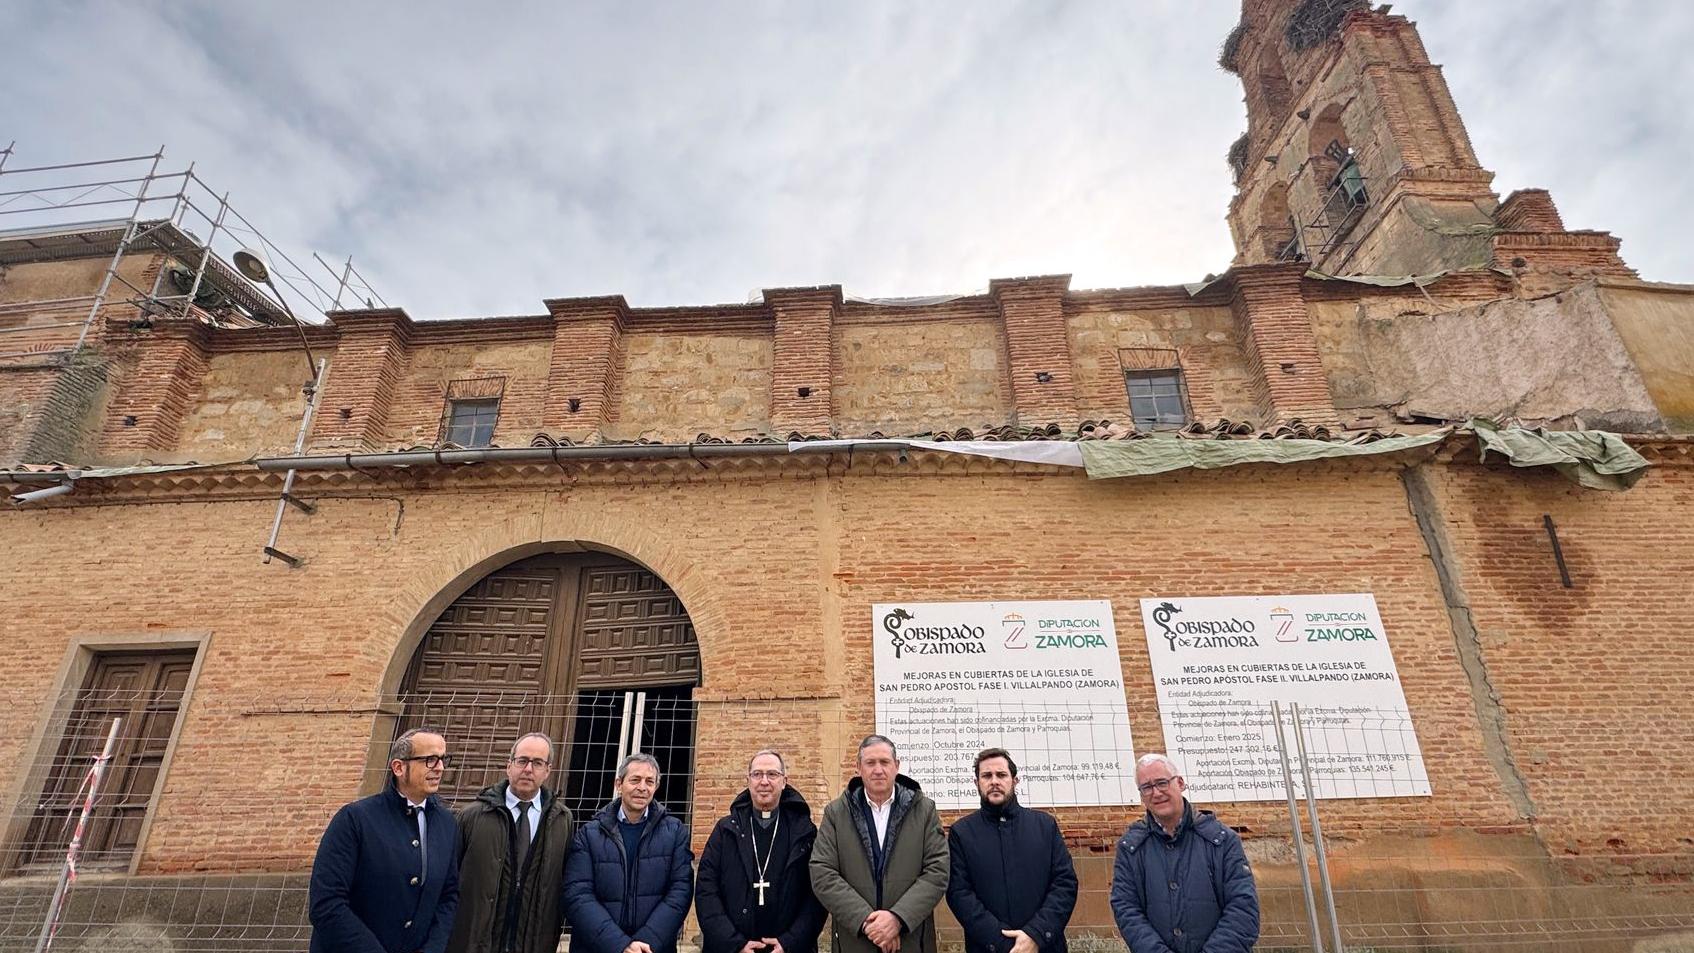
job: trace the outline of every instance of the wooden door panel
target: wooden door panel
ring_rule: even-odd
[[[114,754],[102,781],[101,794],[85,834],[82,864],[92,869],[126,866],[134,853],[169,742],[180,713],[182,699],[195,655],[190,651],[98,655],[79,692],[17,862],[23,867],[56,865],[62,860],[74,820],[82,807],[81,788],[91,766],[103,748],[114,718],[123,719]]]
[[[605,732],[611,697],[631,688],[678,686],[685,696],[700,677],[693,630],[680,599],[659,578],[637,566],[604,555],[543,556],[504,568],[481,580],[445,610],[423,639],[402,688],[405,708],[398,730],[428,724],[445,730],[456,764],[444,778],[442,794],[457,803],[503,778],[510,742],[527,731],[545,730],[559,742],[552,785],[565,790],[574,807],[598,806],[610,794]]]
[[[583,575],[577,682],[582,689],[699,683],[699,659],[692,626],[678,596],[655,575],[635,567],[587,568]]]
[[[444,776],[441,795],[453,804],[473,799],[479,790],[503,778],[506,748],[519,734],[536,729],[537,707],[543,694],[552,623],[560,582],[557,569],[509,567],[483,578],[444,611],[423,639],[402,691],[407,704],[398,730],[427,725],[445,731],[455,764]]]

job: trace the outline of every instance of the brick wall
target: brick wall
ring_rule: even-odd
[[[102,456],[126,462],[156,458],[175,447],[181,425],[200,397],[200,387],[207,368],[209,328],[201,323],[187,320],[160,321],[153,329],[133,332],[128,341],[114,342],[118,347],[132,351],[134,363],[106,408],[101,446]]]
[[[749,335],[629,332],[623,336],[623,371],[615,423],[602,428],[607,436],[626,439],[644,438],[686,443],[702,433],[740,437],[768,432],[774,429],[772,403],[773,345],[769,335]]]
[[[796,782],[816,802],[841,788],[853,737],[871,727],[870,604],[887,600],[1110,598],[1116,611],[1132,725],[1140,749],[1163,746],[1136,603],[1142,596],[1362,591],[1375,593],[1398,660],[1436,796],[1325,804],[1325,825],[1366,859],[1372,835],[1417,831],[1523,831],[1490,758],[1436,573],[1395,471],[1334,465],[1185,473],[1157,480],[1093,482],[1074,474],[982,462],[866,455],[849,471],[787,460],[766,476],[744,468],[584,468],[561,490],[556,467],[304,481],[297,491],[320,502],[318,514],[285,523],[283,547],[308,559],[297,572],[257,560],[275,498],[250,488],[165,491],[146,506],[96,502],[0,512],[12,556],[0,570],[9,616],[0,655],[9,672],[0,760],[14,778],[71,636],[209,629],[211,645],[146,850],[145,870],[257,868],[303,864],[333,806],[357,791],[373,723],[367,703],[403,668],[422,607],[478,564],[518,546],[579,540],[625,553],[654,567],[679,593],[696,621],[703,663],[698,809],[703,825],[737,789],[741,754],[772,736],[797,756]],[[1694,532],[1662,519],[1694,499],[1688,470],[1668,468],[1621,497],[1578,491],[1555,479],[1457,466],[1440,471],[1439,490],[1496,688],[1549,845],[1583,857],[1604,855],[1622,823],[1626,847],[1666,870],[1687,863],[1675,821],[1690,798],[1671,762],[1689,751],[1688,656],[1675,636],[1683,578],[1694,565]],[[1128,817],[1122,808],[1061,811],[1068,835],[1079,849],[1105,848]],[[1541,511],[1559,520],[1578,590],[1550,590]],[[1612,771],[1653,800],[1596,814],[1587,789]],[[1250,836],[1277,828],[1278,804],[1221,806]],[[229,772],[225,754],[235,747],[267,749],[279,771]],[[83,560],[80,541],[102,538],[99,561]],[[1653,563],[1627,558],[1651,546]]]
[[[1239,326],[1228,307],[1119,308],[1107,302],[1091,302],[1068,309],[1068,322],[1074,365],[1079,416],[1083,419],[1129,421],[1131,417],[1121,349],[1169,349],[1181,366],[1194,418],[1211,421],[1221,416],[1237,420],[1258,418],[1252,370],[1244,354]]]
[[[1683,515],[1694,502],[1694,471],[1684,466],[1659,467],[1634,489],[1623,494],[1586,493],[1554,474],[1466,466],[1437,469],[1435,484],[1489,683],[1498,695],[1506,737],[1549,852],[1579,877],[1598,879],[1632,873],[1649,882],[1694,878],[1694,849],[1685,815],[1694,800],[1694,775],[1684,768],[1694,741],[1688,681],[1694,677],[1694,650],[1685,632],[1688,598],[1676,581],[1694,575],[1694,526]],[[1551,516],[1573,585],[1564,588],[1543,517]]]

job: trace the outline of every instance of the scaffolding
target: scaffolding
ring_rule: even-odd
[[[1363,218],[1370,199],[1367,182],[1353,152],[1333,140],[1323,153],[1334,165],[1335,171],[1324,188],[1317,209],[1306,222],[1301,222],[1297,216],[1289,216],[1291,238],[1276,249],[1275,258],[1284,261],[1308,261],[1319,265],[1335,260],[1346,262],[1359,243],[1361,237],[1354,234],[1355,228]]]
[[[164,171],[165,147],[151,154],[51,165],[17,166],[14,142],[0,152],[0,275],[8,265],[109,256],[97,283],[85,292],[48,297],[0,298],[0,364],[68,363],[87,345],[97,320],[125,305],[135,325],[147,326],[159,318],[192,318],[217,326],[246,327],[290,324],[289,308],[277,283],[295,298],[295,312],[307,323],[321,322],[329,312],[344,308],[387,306],[348,257],[338,268],[313,252],[311,269],[298,262],[231,206],[229,191],[217,192],[196,173],[193,162],[178,171]],[[269,264],[275,293],[248,280],[229,262],[243,248],[259,252]],[[144,277],[125,261],[140,254],[163,255],[165,263]]]

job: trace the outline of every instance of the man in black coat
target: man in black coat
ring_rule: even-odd
[[[950,830],[951,874],[947,896],[948,905],[964,928],[966,953],[1066,953],[1065,930],[1077,901],[1078,879],[1056,822],[1050,814],[1020,806],[1016,795],[1017,767],[1007,750],[992,747],[977,754],[974,769],[982,807],[956,822]]]
[[[701,855],[696,888],[696,910],[702,933],[702,953],[815,953],[826,912],[814,895],[808,871],[816,830],[807,801],[786,783],[786,766],[778,752],[766,749],[755,754],[749,762],[748,787],[733,801],[729,814],[718,821]]]
[[[327,825],[314,860],[309,889],[310,951],[318,953],[445,953],[458,902],[457,831],[454,816],[435,795],[449,761],[445,739],[437,730],[413,729],[397,737],[390,747],[390,779],[383,791],[344,806]]]

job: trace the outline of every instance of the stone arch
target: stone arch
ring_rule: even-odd
[[[1269,260],[1277,260],[1294,235],[1288,202],[1288,184],[1279,180],[1271,183],[1266,187],[1257,204],[1255,221],[1256,235],[1262,252]]]
[[[628,524],[585,515],[572,520],[551,515],[489,528],[444,551],[414,579],[392,594],[383,629],[397,634],[379,688],[383,699],[396,694],[417,647],[440,613],[489,573],[531,556],[565,552],[599,552],[629,560],[661,577],[682,601],[692,621],[704,657],[712,645],[723,643],[720,634],[726,616],[691,558],[657,534]]]
[[[489,528],[440,553],[427,570],[395,592],[386,614],[395,636],[382,680],[379,709],[372,721],[363,791],[376,791],[386,781],[387,747],[407,715],[408,701],[401,693],[409,670],[431,628],[448,608],[487,578],[520,563],[557,554],[604,563],[609,556],[631,569],[657,578],[682,607],[704,670],[707,643],[723,644],[718,634],[726,618],[690,556],[658,534],[585,514],[577,517],[555,513]],[[668,711],[686,710],[687,749],[692,762],[693,710],[690,688],[663,689],[664,698],[649,698],[649,702],[669,706]],[[587,695],[567,695],[552,699],[540,697],[558,713],[577,711]],[[683,790],[691,790],[691,764],[668,773],[662,781],[680,783]],[[686,805],[680,805],[679,815],[687,817]],[[560,758],[568,753],[561,744]]]
[[[1351,149],[1343,121],[1344,103],[1331,103],[1314,116],[1308,128],[1307,141],[1307,154],[1311,157],[1324,157],[1326,150],[1333,141],[1346,149]]]

